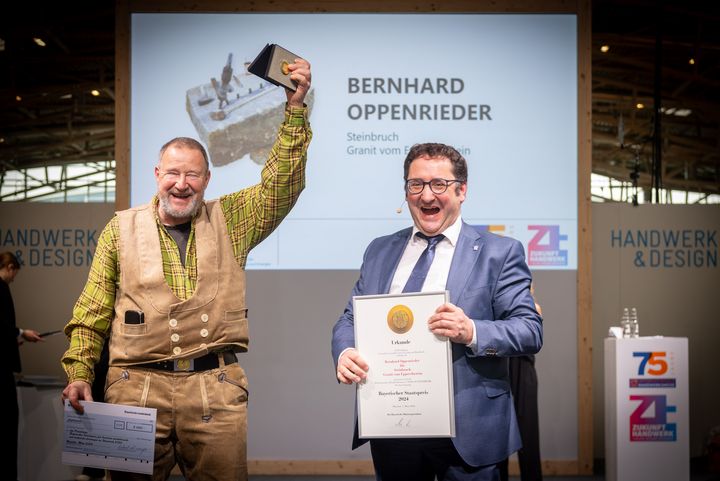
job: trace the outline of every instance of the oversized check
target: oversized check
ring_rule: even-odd
[[[455,432],[451,345],[447,338],[434,335],[428,328],[427,320],[439,306],[447,301],[448,291],[391,295],[359,296],[353,297],[354,311],[354,323],[356,347],[369,366],[367,379],[357,385],[359,437],[364,438],[407,437],[453,437]]]
[[[147,474],[152,474],[153,470],[156,423],[156,409],[95,402],[80,401],[84,408],[84,414],[78,414],[66,400],[64,406],[64,430],[62,460],[64,464],[76,465]]]

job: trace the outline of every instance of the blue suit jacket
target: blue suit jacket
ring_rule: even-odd
[[[478,344],[477,355],[463,345],[452,343],[456,436],[452,441],[464,461],[473,466],[492,464],[504,459],[522,446],[509,387],[507,357],[538,352],[542,345],[542,321],[535,309],[530,290],[531,276],[526,263],[522,244],[516,240],[481,231],[467,224],[463,223],[452,261],[446,287],[449,292],[450,302],[463,309],[465,313],[475,324]],[[393,276],[413,229],[407,228],[396,233],[373,240],[365,251],[360,275],[347,306],[333,329],[332,352],[335,363],[343,350],[354,346],[353,311],[352,296],[382,294],[388,293]],[[358,439],[356,418],[353,449],[367,441]]]

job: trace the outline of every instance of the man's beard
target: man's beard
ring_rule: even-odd
[[[199,209],[202,202],[202,195],[195,194],[190,203],[184,209],[178,209],[173,207],[170,202],[171,193],[166,192],[159,195],[159,207],[165,215],[171,218],[181,220],[189,219],[193,218]]]

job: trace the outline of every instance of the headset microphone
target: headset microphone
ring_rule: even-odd
[[[399,214],[403,213],[402,212],[402,207],[406,202],[406,200],[404,200],[402,204],[396,209],[396,213]]]

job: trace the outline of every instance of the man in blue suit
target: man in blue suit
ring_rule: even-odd
[[[413,145],[405,160],[404,169],[406,198],[414,223],[413,227],[373,240],[365,252],[360,275],[347,306],[333,329],[332,351],[338,380],[346,384],[363,382],[371,368],[355,348],[352,296],[407,292],[448,290],[450,302],[440,306],[427,321],[430,331],[451,341],[452,351],[456,436],[452,438],[388,438],[370,440],[376,479],[384,481],[479,480],[499,480],[498,463],[520,448],[521,444],[508,378],[508,357],[539,352],[542,345],[542,322],[530,293],[531,277],[520,241],[480,231],[461,220],[461,206],[467,194],[467,163],[459,152],[448,145],[429,143]],[[418,283],[416,264],[426,263],[430,257],[430,266]],[[353,449],[367,441],[358,439],[356,418]]]

